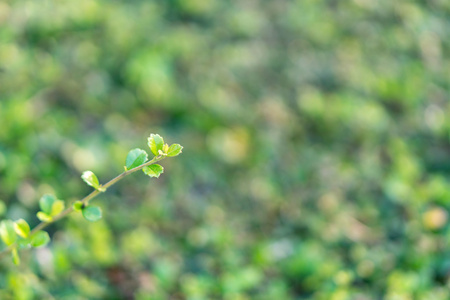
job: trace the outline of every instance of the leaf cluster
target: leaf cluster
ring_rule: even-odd
[[[151,161],[148,161],[148,155],[146,151],[138,148],[130,150],[126,158],[124,167],[125,172],[119,175],[104,185],[100,184],[97,176],[91,171],[85,171],[81,176],[82,180],[88,185],[94,188],[93,192],[81,200],[76,201],[66,209],[65,202],[50,194],[46,194],[41,197],[39,201],[39,206],[40,210],[35,214],[41,223],[32,230],[27,222],[23,219],[19,219],[15,221],[9,220],[3,220],[0,224],[0,237],[7,247],[6,251],[11,251],[12,259],[17,266],[20,262],[20,259],[18,250],[33,247],[41,247],[47,245],[50,241],[50,237],[48,233],[42,229],[73,211],[80,212],[87,221],[94,222],[102,219],[102,211],[100,207],[89,204],[89,201],[100,193],[105,191],[122,178],[140,169],[148,176],[157,178],[163,173],[164,169],[161,165],[154,163],[167,157],[173,157],[179,155],[182,151],[182,146],[178,144],[173,144],[169,146],[165,144],[163,138],[157,134],[151,134],[148,139],[148,145],[154,157]]]

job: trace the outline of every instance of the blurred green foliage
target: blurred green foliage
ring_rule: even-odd
[[[38,199],[45,193],[53,193],[60,199],[73,202],[91,191],[79,177],[84,170],[93,170],[103,183],[122,171],[128,149],[145,147],[143,139],[153,132],[185,147],[179,159],[163,161],[166,172],[158,180],[136,174],[132,180],[127,178],[94,202],[104,210],[104,219],[91,224],[75,213],[48,228],[53,242],[46,247],[22,253],[22,266],[16,267],[7,259],[0,262],[0,299],[290,299],[450,299],[450,231],[448,217],[450,206],[450,51],[450,2],[445,0],[364,0],[342,1],[324,0],[230,1],[196,0],[143,1],[59,0],[7,0],[0,2],[0,195],[0,213],[6,218],[24,218],[32,225],[37,224]]]

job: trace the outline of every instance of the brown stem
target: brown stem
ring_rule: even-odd
[[[155,157],[151,160],[139,166],[129,170],[125,171],[109,181],[105,184],[100,186],[102,191],[96,190],[93,191],[81,200],[84,205],[88,205],[89,201],[96,197],[99,193],[107,191],[106,190],[110,187],[128,175],[140,170],[147,166],[155,163],[165,158],[165,156],[160,155]],[[73,205],[71,205],[60,213],[52,218],[52,220],[48,222],[42,222],[40,223],[30,231],[29,236],[30,237],[37,232],[43,229],[49,225],[61,219],[73,211]],[[16,246],[16,242],[7,248],[0,252],[0,258],[4,256],[5,254],[9,252]]]

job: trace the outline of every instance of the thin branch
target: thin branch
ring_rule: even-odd
[[[125,177],[131,174],[144,168],[145,167],[155,163],[165,158],[166,157],[162,155],[160,155],[155,157],[151,160],[139,166],[129,170],[125,171],[109,181],[105,184],[100,186],[103,191],[95,190],[93,191],[81,200],[84,205],[88,205],[89,201],[96,197],[99,194],[106,191],[110,187]],[[29,234],[30,237],[37,232],[45,228],[51,224],[63,218],[74,210],[73,205],[70,206],[57,215],[53,217],[51,221],[47,222],[42,222],[32,229]],[[16,242],[7,248],[0,252],[0,258],[1,258],[8,253],[16,246]]]

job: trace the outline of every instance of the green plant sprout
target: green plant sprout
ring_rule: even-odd
[[[157,134],[151,134],[148,139],[148,145],[154,157],[149,162],[147,152],[137,148],[129,151],[125,161],[124,172],[102,185],[95,174],[91,171],[85,171],[81,177],[88,185],[94,188],[92,192],[82,199],[74,202],[71,206],[65,208],[65,202],[56,198],[54,195],[45,195],[40,198],[39,204],[40,210],[37,214],[37,218],[41,221],[36,227],[31,230],[29,225],[23,218],[15,221],[9,220],[3,220],[0,224],[0,238],[8,246],[0,254],[0,258],[11,251],[13,261],[16,265],[20,264],[19,249],[45,246],[50,240],[49,234],[43,229],[74,211],[80,212],[85,219],[92,222],[99,220],[102,216],[101,208],[88,203],[99,194],[103,192],[123,178],[137,171],[142,170],[146,175],[157,178],[162,174],[164,170],[162,166],[156,163],[167,157],[173,157],[179,155],[182,151],[183,147],[178,144],[173,144],[169,146],[165,144],[163,138]]]

